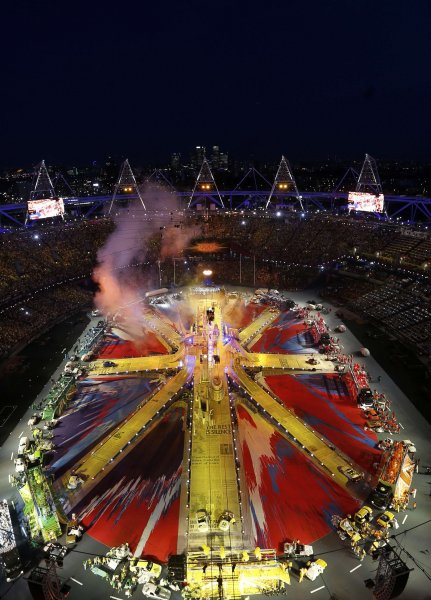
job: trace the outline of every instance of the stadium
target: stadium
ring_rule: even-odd
[[[428,599],[431,487],[430,382],[431,324],[431,237],[428,230],[431,199],[384,196],[375,160],[367,154],[354,189],[331,193],[299,192],[289,162],[283,157],[267,191],[249,189],[242,180],[233,191],[219,190],[209,163],[204,159],[192,190],[177,192],[157,175],[138,185],[128,160],[123,163],[112,196],[58,197],[44,162],[37,167],[29,202],[2,206],[0,302],[1,406],[0,410],[1,526],[2,598],[173,598],[246,598],[265,595],[343,599]]]

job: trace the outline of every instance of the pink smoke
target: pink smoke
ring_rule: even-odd
[[[145,204],[146,211],[138,199],[126,208],[113,207],[115,226],[114,231],[98,254],[98,264],[93,273],[93,278],[99,287],[94,299],[96,306],[104,316],[111,318],[116,316],[116,323],[120,322],[122,326],[134,340],[140,340],[145,335],[143,325],[143,300],[145,292],[152,286],[139,268],[131,268],[131,265],[144,262],[146,257],[149,239],[156,233],[162,234],[161,259],[181,255],[191,240],[198,232],[198,228],[185,226],[178,208],[176,195],[159,185],[147,184],[144,188],[142,196]]]

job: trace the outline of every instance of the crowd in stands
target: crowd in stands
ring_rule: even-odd
[[[218,240],[224,240],[229,247],[240,252],[254,254],[259,257],[294,264],[317,266],[330,262],[346,254],[368,252],[375,253],[388,244],[394,234],[393,228],[381,227],[379,223],[371,221],[364,221],[353,218],[335,216],[328,213],[319,213],[294,213],[274,218],[267,218],[263,215],[235,215],[221,214],[210,217],[205,229],[206,236]]]
[[[328,213],[286,213],[282,216],[247,213],[241,214],[223,213],[192,218],[189,222],[202,228],[201,241],[218,241],[222,248],[207,255],[191,251],[193,239],[183,253],[185,260],[176,263],[175,283],[182,285],[198,281],[203,268],[212,268],[214,282],[295,290],[302,289],[319,278],[319,283],[331,273],[324,292],[333,299],[346,303],[393,330],[398,335],[431,350],[431,286],[426,277],[428,256],[431,263],[431,241],[423,231],[419,238],[392,225],[350,216],[339,217]],[[5,356],[16,346],[33,337],[62,315],[91,304],[91,294],[80,285],[81,280],[90,275],[97,259],[97,253],[114,227],[111,219],[101,219],[42,226],[0,235],[0,356]],[[156,253],[160,250],[162,234],[158,231],[153,246],[149,242],[155,280],[169,286],[174,281],[173,262],[167,258],[158,271]],[[408,267],[422,274],[422,279],[406,275]]]
[[[242,285],[279,287],[291,290],[298,290],[308,286],[329,266],[347,256],[371,255],[376,256],[387,246],[394,237],[402,237],[393,226],[382,227],[380,223],[345,216],[340,217],[327,213],[315,213],[286,213],[281,216],[249,213],[239,214],[222,213],[209,216],[203,227],[204,240],[217,240],[224,248],[222,252],[211,254],[206,257],[207,267],[215,268],[219,279],[229,283],[237,283],[241,280]],[[239,265],[241,255],[241,269]]]
[[[243,285],[249,287],[255,287],[278,288],[292,290],[302,289],[314,280],[319,273],[319,268],[297,265],[281,265],[271,261],[267,261],[257,257],[255,261],[252,256],[239,256],[239,253],[227,253],[216,256],[208,255],[199,258],[188,256],[188,264],[193,265],[186,271],[180,264],[176,268],[176,280],[178,285],[188,285],[200,280],[203,269],[209,269],[213,271],[212,281],[217,284]],[[164,265],[164,271],[163,285],[169,285],[173,278],[172,274],[173,270],[170,265]]]
[[[45,225],[36,229],[24,230],[0,235],[0,306],[10,304],[11,300],[19,299],[35,290],[69,278],[90,274],[93,267],[97,251],[103,244],[113,226],[111,220],[99,219],[92,221],[70,222],[66,224]]]
[[[431,266],[431,237],[428,232],[402,229],[396,225],[359,220],[354,217],[337,217],[327,214],[313,214],[305,216],[296,213],[278,220],[244,214],[240,216],[217,215],[210,218],[205,229],[206,236],[220,241],[230,248],[229,259],[224,258],[225,268],[221,268],[221,277],[231,281],[239,276],[238,255],[242,254],[241,276],[243,285],[261,285],[291,289],[304,288],[320,274],[325,276],[328,271],[332,274],[322,293],[336,302],[342,302],[358,313],[382,325],[393,335],[417,348],[425,355],[431,355],[431,284],[427,275]],[[254,271],[251,256],[256,256],[256,270]],[[212,263],[213,268],[220,270],[220,263]]]
[[[399,235],[383,248],[379,254],[380,260],[388,260],[404,266],[408,268],[422,268],[427,269],[431,264],[431,240],[426,237],[420,238],[414,236],[404,235]]]
[[[0,357],[5,356],[17,345],[26,343],[43,331],[49,325],[54,324],[70,314],[74,313],[80,309],[91,306],[92,294],[87,290],[75,284],[65,284],[60,286],[56,286],[41,294],[37,294],[23,303],[19,303],[4,310],[0,316],[1,333],[0,338]]]
[[[356,309],[379,322],[398,337],[406,339],[416,346],[422,347],[424,351],[431,352],[431,301],[425,297],[421,286],[415,281],[408,278],[399,279],[392,277],[386,284],[358,298],[354,304]]]
[[[424,356],[431,356],[431,285],[429,277],[421,271],[416,273],[400,268],[390,268],[384,263],[368,265],[368,269],[351,261],[345,261],[343,269],[333,270],[328,274],[326,284],[321,291],[321,295],[337,303],[345,305],[359,315],[381,326],[390,334],[414,347]]]
[[[321,291],[321,297],[330,299],[336,306],[340,301],[343,303],[349,303],[369,292],[375,289],[376,283],[367,279],[361,279],[354,272],[350,273],[343,270],[341,271],[337,271],[335,276],[330,276],[325,286]]]
[[[113,227],[112,221],[101,219],[100,220],[75,222],[64,224],[48,225],[28,230],[21,230],[11,233],[5,233],[0,236],[0,357],[6,355],[16,346],[24,343],[48,326],[65,315],[75,312],[85,305],[91,306],[91,294],[79,285],[79,281],[91,274],[97,255],[97,251],[103,244]]]

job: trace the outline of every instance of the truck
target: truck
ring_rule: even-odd
[[[290,542],[285,542],[283,546],[284,554],[288,557],[304,557],[304,556],[308,557],[313,555],[313,547],[310,545],[305,545],[300,543],[299,540],[297,540]]]
[[[361,388],[358,393],[357,400],[357,404],[363,409],[374,408],[374,398],[373,393],[370,388]]]
[[[327,566],[327,564],[324,560],[320,559],[316,559],[315,561],[307,563],[307,570],[305,574],[307,578],[311,580],[311,581],[315,581],[318,576],[321,575]]]
[[[29,446],[29,439],[26,437],[21,437],[19,441],[18,449],[17,453],[18,457],[22,457],[25,453]]]
[[[380,475],[379,486],[386,488],[385,493],[391,499],[387,505],[396,509],[403,509],[407,507],[409,500],[409,493],[415,468],[415,461],[411,451],[413,444],[409,439],[404,441],[394,441],[390,449],[389,455],[382,471]]]
[[[153,600],[170,600],[171,596],[171,591],[168,589],[150,582],[148,582],[143,585],[142,593],[149,598]]]
[[[348,538],[350,538],[351,543],[356,543],[361,540],[361,536],[353,525],[352,521],[347,517],[346,518],[339,520],[337,532],[341,540],[345,540]]]
[[[144,295],[145,299],[151,298],[155,298],[159,296],[161,296],[169,292],[168,288],[160,288],[155,290],[147,291]]]
[[[393,486],[390,484],[380,479],[376,487],[370,494],[368,499],[370,503],[378,509],[385,510],[391,503],[393,496]]]

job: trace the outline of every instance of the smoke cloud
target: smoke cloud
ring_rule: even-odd
[[[224,309],[224,318],[231,326],[235,328],[239,328],[243,326],[247,313],[245,302],[243,298],[239,298],[228,302]]]
[[[114,207],[110,215],[114,215],[115,229],[98,253],[98,263],[92,277],[99,287],[95,297],[95,304],[104,316],[112,318],[136,341],[142,340],[145,336],[142,317],[142,301],[144,294],[151,286],[151,282],[139,268],[134,268],[130,265],[144,262],[147,256],[150,238],[161,236],[160,259],[179,256],[189,244],[191,239],[199,233],[199,228],[186,226],[178,209],[176,194],[159,185],[148,184],[144,187],[142,195],[146,211],[138,199],[131,202],[127,208]]]

